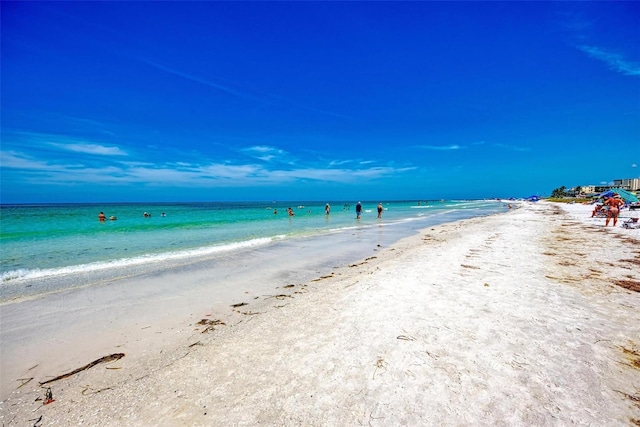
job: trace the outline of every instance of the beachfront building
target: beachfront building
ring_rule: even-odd
[[[636,178],[624,179],[618,179],[613,181],[614,184],[613,187],[622,188],[629,191],[636,191],[640,190],[640,177]]]
[[[578,193],[585,195],[591,195],[601,193],[607,191],[612,188],[621,188],[632,192],[636,192],[640,191],[640,177],[636,178],[618,179],[613,180],[613,185],[586,185],[578,187],[571,190],[575,190],[579,189],[579,191],[574,191],[574,196]]]
[[[581,190],[580,192],[583,194],[591,194],[596,192],[596,187],[593,185],[589,185],[587,186],[583,186],[580,188]]]

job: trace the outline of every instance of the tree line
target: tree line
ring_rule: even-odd
[[[569,193],[567,193],[565,185],[560,187],[553,190],[550,197],[553,198],[561,198],[573,195]],[[580,194],[582,190],[580,186],[578,186],[571,192],[574,194]]]

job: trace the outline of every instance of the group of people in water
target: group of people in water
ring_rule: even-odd
[[[142,214],[144,215],[142,216],[147,218],[152,216],[151,213],[145,212]],[[166,215],[165,212],[162,212],[161,215],[163,217],[167,216]]]
[[[295,214],[292,208],[288,206],[287,211],[288,216],[295,216]],[[276,207],[273,212],[275,216],[276,215],[278,214],[277,208]]]
[[[99,221],[102,222],[106,221],[107,218],[105,214],[101,211],[98,216]],[[143,217],[147,218],[151,217],[151,213],[145,212],[143,213]],[[109,220],[113,221],[117,219],[116,216],[111,216],[110,215]],[[162,211],[161,216],[164,217],[166,216],[165,212],[163,212]]]
[[[106,221],[107,218],[105,214],[101,211],[99,214],[99,221],[102,222]],[[118,219],[114,216],[110,216],[109,219],[109,220],[113,220],[111,221]]]
[[[362,205],[360,201],[356,205],[356,219],[360,219],[362,212]],[[382,218],[382,214],[384,210],[382,203],[379,203],[377,207],[377,218],[380,219]],[[103,212],[100,212],[98,216],[100,222],[104,222],[107,218]],[[325,213],[327,216],[330,215],[331,207],[328,202],[325,206]],[[291,207],[287,207],[287,213],[289,217],[295,216],[295,213]],[[143,217],[147,218],[151,217],[151,213],[145,212],[143,213]],[[110,216],[109,219],[112,220],[116,220],[116,216]],[[274,215],[278,213],[277,208],[273,210]],[[345,205],[344,209],[350,208],[350,205]],[[165,212],[161,212],[162,217],[166,216]]]
[[[356,205],[356,219],[360,219],[362,211],[362,206],[360,201]],[[377,218],[380,219],[382,218],[382,214],[384,210],[382,203],[379,203],[377,207]]]
[[[362,206],[361,202],[358,202],[355,207],[356,213],[356,219],[360,219],[362,212]],[[377,207],[377,218],[380,219],[382,218],[382,214],[384,210],[382,203],[379,203]],[[330,215],[331,207],[329,203],[327,203],[324,208],[326,216]],[[292,208],[288,206],[287,211],[288,216],[296,216]],[[343,210],[350,208],[350,205],[344,204]],[[273,212],[275,216],[278,213],[277,208]]]

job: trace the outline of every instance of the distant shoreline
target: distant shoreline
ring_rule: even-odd
[[[145,206],[197,204],[229,204],[258,205],[268,207],[275,205],[290,206],[297,206],[300,204],[320,204],[328,203],[334,206],[341,206],[346,203],[355,206],[358,200],[357,198],[352,200],[333,200],[319,199],[297,200],[241,200],[233,201],[229,200],[211,201],[175,201],[125,202],[121,201],[117,202],[38,202],[0,203],[0,208],[13,207],[38,207],[61,206],[111,206],[132,205]],[[440,198],[438,199],[382,199],[360,200],[363,204],[392,203],[421,202],[434,203],[439,203],[445,201],[451,201],[455,202],[464,201],[476,202],[481,201],[492,201],[505,202],[521,200],[523,199],[491,198],[464,198],[444,199]]]

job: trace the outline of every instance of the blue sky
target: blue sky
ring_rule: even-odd
[[[516,197],[550,193],[556,187],[607,183],[615,179],[640,177],[640,2],[59,2],[2,2],[1,7],[1,202],[57,202],[280,200],[369,200]]]

